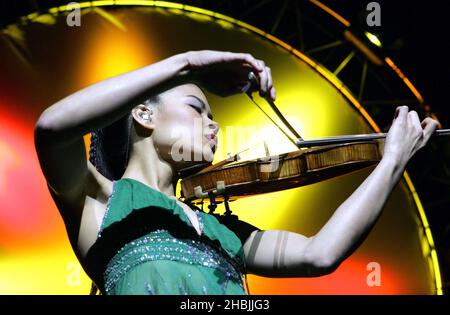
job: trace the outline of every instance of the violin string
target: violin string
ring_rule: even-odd
[[[297,143],[296,141],[292,139],[292,137],[287,134],[284,129],[280,127],[278,123],[273,120],[255,101],[250,93],[247,93],[248,96],[251,100],[266,116],[271,122],[275,124],[275,126],[298,148]]]

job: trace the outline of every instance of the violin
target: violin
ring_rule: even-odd
[[[249,83],[242,89],[250,98],[299,150],[275,155],[268,155],[266,150],[266,157],[231,164],[239,159],[239,153],[225,160],[206,167],[201,165],[182,170],[179,174],[181,178],[181,194],[185,201],[192,203],[202,203],[205,198],[209,199],[210,214],[217,207],[217,203],[225,202],[226,214],[231,214],[228,202],[248,196],[294,188],[319,182],[356,171],[378,163],[382,157],[382,149],[376,139],[386,138],[387,133],[361,134],[330,137],[312,140],[304,140],[289,123],[277,108],[273,101],[266,100],[280,119],[295,137],[291,137],[257,105],[250,93],[258,90],[258,82],[255,75],[250,71],[249,76]],[[450,135],[450,129],[435,130],[434,136]],[[200,171],[193,173],[196,167],[202,167]]]

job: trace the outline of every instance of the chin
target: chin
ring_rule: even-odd
[[[194,148],[190,155],[194,164],[210,163],[213,161],[215,153],[215,147],[212,146],[208,144],[204,144],[200,145],[200,144]]]

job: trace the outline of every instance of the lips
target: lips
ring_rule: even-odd
[[[215,144],[213,145],[217,145],[217,138],[215,134],[207,134],[209,135],[205,135],[205,138],[210,142]]]

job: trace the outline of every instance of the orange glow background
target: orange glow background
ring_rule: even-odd
[[[259,59],[263,59],[272,69],[280,109],[305,138],[372,132],[367,123],[338,91],[307,65],[284,50],[246,30],[196,14],[186,14],[175,10],[144,8],[122,8],[108,11],[120,24],[116,25],[92,11],[82,15],[82,27],[67,27],[64,16],[58,17],[53,25],[34,23],[24,27],[27,45],[27,57],[23,58],[4,36],[0,38],[0,163],[0,294],[89,294],[90,281],[81,268],[70,246],[63,222],[49,193],[36,156],[33,141],[33,127],[41,112],[56,101],[97,81],[150,64],[174,54],[189,50],[209,49],[250,52]],[[392,194],[378,223],[362,246],[334,273],[325,277],[304,279],[273,279],[249,275],[250,293],[258,294],[435,294],[434,280],[428,248],[414,202],[406,185],[401,181]],[[362,182],[370,173],[371,168],[350,175],[305,187],[238,200],[231,204],[232,210],[242,219],[265,229],[282,229],[300,233],[310,236],[317,232],[335,210]],[[242,94],[223,99],[214,95],[207,94],[214,115],[222,127],[215,162],[224,158],[229,150],[239,151],[263,134],[258,133],[248,134],[246,143],[234,142],[236,128],[251,125],[257,128],[270,128],[270,123]],[[296,149],[276,130],[267,140],[273,154]],[[381,264],[381,287],[369,287],[366,282],[369,272],[366,267],[371,261]],[[89,148],[89,136],[85,135],[86,145]],[[227,131],[224,126],[236,127]]]

